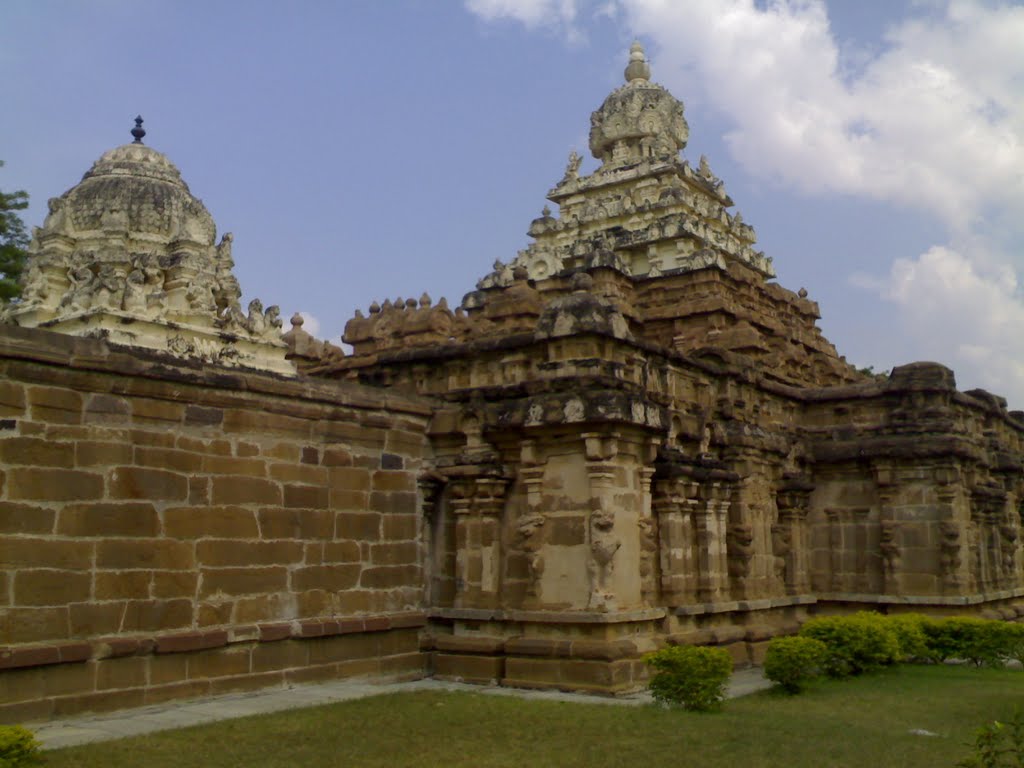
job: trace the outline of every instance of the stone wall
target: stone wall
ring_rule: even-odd
[[[413,398],[341,384],[300,382],[268,375],[211,369],[38,330],[0,328],[0,722],[152,703],[171,698],[351,675],[421,675],[425,669],[417,634],[425,622],[416,477],[424,458],[428,406]]]

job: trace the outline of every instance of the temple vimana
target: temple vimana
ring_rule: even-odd
[[[623,83],[591,114],[590,149],[600,166],[584,176],[575,152],[529,231],[530,245],[486,274],[457,307],[424,296],[371,304],[348,321],[341,346],[312,338],[297,315],[285,330],[278,309],[254,299],[243,308],[228,234],[218,239],[213,219],[168,158],[144,143],[140,118],[131,142],[103,154],[75,187],[49,202],[49,214],[34,234],[20,300],[4,307],[0,343],[0,721],[20,721],[338,677],[416,678],[430,675],[479,683],[617,693],[645,684],[644,654],[670,643],[727,647],[738,665],[757,664],[770,637],[794,632],[810,615],[860,610],[968,613],[1013,620],[1024,613],[1021,515],[1024,510],[1024,415],[985,390],[957,391],[952,370],[932,362],[911,363],[880,377],[855,370],[820,333],[818,304],[773,282],[773,268],[705,158],[685,158],[688,130],[682,103],[653,81],[642,47],[633,44]]]

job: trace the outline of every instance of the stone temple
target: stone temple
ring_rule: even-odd
[[[60,199],[34,237],[22,300],[6,308],[0,341],[0,719],[22,720],[343,676],[444,677],[515,686],[618,692],[644,685],[643,654],[669,643],[715,644],[729,649],[738,665],[758,663],[768,638],[794,632],[809,615],[859,610],[971,613],[1013,620],[1024,613],[1021,517],[1024,500],[1024,415],[985,391],[959,392],[952,371],[936,363],[909,363],[883,378],[858,372],[821,336],[817,304],[774,283],[772,266],[705,159],[685,159],[688,130],[682,103],[653,81],[641,46],[633,44],[624,81],[591,116],[590,149],[601,166],[584,176],[575,152],[548,198],[554,205],[529,225],[530,244],[507,264],[498,261],[456,308],[425,296],[374,303],[348,321],[343,338],[352,351],[310,337],[297,316],[282,336],[277,309],[254,300],[243,313],[227,234],[218,243],[212,218],[165,156],[137,142],[109,151]]]

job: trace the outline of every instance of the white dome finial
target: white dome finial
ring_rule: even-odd
[[[625,70],[625,78],[627,83],[638,81],[648,81],[650,78],[650,68],[645,56],[644,48],[638,40],[634,40],[630,50],[629,62]]]

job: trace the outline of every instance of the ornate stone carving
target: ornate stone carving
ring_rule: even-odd
[[[598,611],[609,611],[616,607],[615,595],[610,588],[610,579],[613,568],[613,560],[623,543],[614,534],[614,514],[606,511],[591,512],[590,520],[591,558],[588,565],[591,587],[588,609]]]

